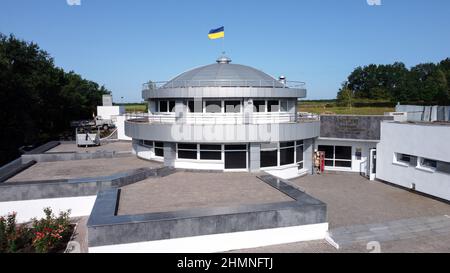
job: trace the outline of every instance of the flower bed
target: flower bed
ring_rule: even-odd
[[[74,230],[74,226],[69,220],[70,210],[60,213],[58,217],[55,216],[50,208],[44,208],[45,217],[40,219],[32,219],[31,223],[18,225],[16,221],[16,212],[11,213],[4,217],[0,217],[0,253],[53,253],[64,252],[66,246],[69,241]]]

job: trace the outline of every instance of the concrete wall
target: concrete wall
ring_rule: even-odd
[[[125,112],[125,107],[123,106],[97,106],[97,116],[101,116],[103,120],[104,119],[111,119],[113,115],[114,116],[123,115]]]
[[[137,139],[160,141],[199,143],[238,143],[261,142],[270,142],[289,141],[303,139],[314,138],[319,135],[320,125],[318,121],[291,123],[269,124],[168,124],[125,121],[125,132],[127,136]]]
[[[322,115],[320,118],[320,137],[323,138],[357,139],[364,140],[380,140],[380,122],[386,120],[393,120],[393,116],[365,116],[343,115]]]
[[[376,178],[405,187],[410,189],[413,183],[418,191],[445,199],[450,201],[450,175],[445,173],[437,172],[432,172],[412,166],[407,166],[394,163],[394,153],[402,153],[446,162],[450,162],[450,126],[446,125],[416,124],[387,122],[383,122],[381,126],[381,140],[377,147],[377,165]]]
[[[450,121],[450,106],[433,106],[411,105],[396,105],[396,112],[406,112],[408,121]]]

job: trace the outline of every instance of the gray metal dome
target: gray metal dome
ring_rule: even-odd
[[[260,87],[281,88],[285,87],[285,85],[264,72],[248,66],[236,64],[230,64],[231,60],[223,55],[217,61],[217,63],[204,66],[190,70],[179,75],[166,83],[162,88],[200,87]]]

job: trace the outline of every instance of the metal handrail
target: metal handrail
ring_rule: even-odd
[[[173,80],[171,81],[166,81],[148,82],[143,84],[143,90],[148,90],[165,89],[174,88],[197,87],[246,87],[269,88],[300,88],[305,86],[305,82],[297,81],[289,81],[283,82],[276,80],[210,80]]]
[[[186,113],[182,116],[178,116],[174,113],[169,113],[167,114],[156,114],[143,117],[139,117],[132,119],[126,119],[130,122],[165,124],[172,124],[176,123],[185,124],[264,124],[287,123],[293,123],[317,121],[319,120],[319,116],[311,114],[307,116],[305,115],[297,115],[289,113],[255,113],[251,114],[239,113],[232,114],[218,113]]]

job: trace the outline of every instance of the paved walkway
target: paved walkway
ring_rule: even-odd
[[[435,236],[450,234],[450,216],[446,215],[441,216],[404,219],[375,224],[357,225],[337,228],[330,230],[330,236],[341,249],[351,245],[361,243],[368,243],[372,241],[383,242],[417,238],[425,236]]]

